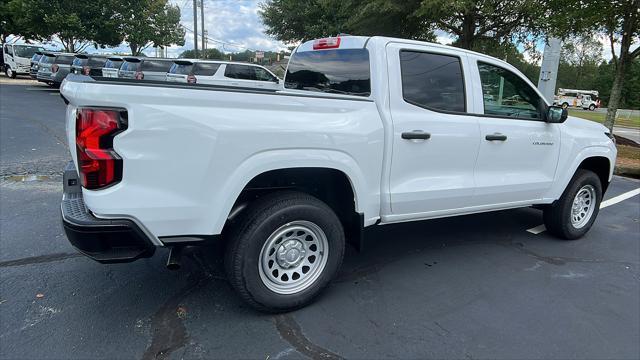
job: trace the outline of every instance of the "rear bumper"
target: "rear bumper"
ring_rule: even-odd
[[[129,219],[101,219],[94,216],[87,208],[84,203],[78,177],[73,163],[69,163],[64,172],[64,189],[61,208],[63,226],[67,237],[71,244],[80,252],[96,261],[103,263],[113,263],[130,262],[140,258],[153,256],[156,247],[146,233],[133,221]]]

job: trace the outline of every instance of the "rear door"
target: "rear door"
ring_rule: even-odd
[[[227,64],[224,73],[224,77],[229,81],[223,85],[254,88],[258,87],[256,75],[254,70],[252,66],[236,64]]]
[[[501,63],[488,58],[479,58],[473,62],[476,69],[473,73],[474,78],[480,86],[475,87],[478,92],[475,105],[481,132],[479,137],[480,147],[475,171],[476,185],[475,205],[502,207],[530,203],[542,198],[544,193],[551,187],[554,178],[560,149],[560,124],[552,124],[544,122],[544,114],[547,105],[535,89],[521,74],[506,67]]]
[[[469,87],[467,58],[464,53],[452,54],[450,50],[426,45],[411,45],[391,42],[387,47],[387,63],[389,75],[390,107],[393,126],[393,143],[390,179],[390,195],[392,216],[387,217],[389,221],[423,218],[442,214],[462,212],[471,205],[474,191],[474,168],[479,146],[479,128],[477,118],[468,113],[473,100],[466,91]]]

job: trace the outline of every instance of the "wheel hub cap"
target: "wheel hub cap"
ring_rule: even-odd
[[[313,222],[299,220],[286,224],[274,231],[266,241],[262,248],[258,267],[261,280],[267,288],[279,294],[293,294],[304,290],[313,284],[320,276],[327,262],[327,258],[325,254],[328,249],[328,240],[323,230]]]
[[[571,222],[574,228],[581,228],[589,222],[595,209],[596,201],[596,195],[595,188],[591,185],[584,185],[577,193],[573,201],[571,215]]]
[[[302,242],[296,239],[297,240],[288,240],[278,248],[276,258],[279,265],[283,268],[287,269],[298,265],[304,258],[306,254],[306,251],[303,246]]]

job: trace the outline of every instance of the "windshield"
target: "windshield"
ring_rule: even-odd
[[[367,49],[340,49],[336,50],[307,51],[294,53],[290,60],[285,79],[285,88],[294,89],[363,96],[369,96],[371,91],[370,82],[369,53]]]
[[[36,52],[40,51],[44,51],[44,48],[40,47],[33,46],[19,45],[14,45],[14,52],[15,56],[20,57],[27,58],[31,58]]]

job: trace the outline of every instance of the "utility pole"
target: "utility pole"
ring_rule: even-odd
[[[561,51],[562,45],[562,41],[557,38],[550,38],[547,45],[545,45],[538,84],[538,88],[547,100],[552,105],[554,97]]]
[[[198,35],[197,14],[197,0],[193,0],[193,5],[194,25],[194,30],[193,28],[194,36],[194,48],[195,58],[198,58]]]
[[[201,48],[203,53],[203,57],[205,56],[204,52],[206,45],[205,34],[204,15],[204,0],[200,0],[201,10],[201,32],[202,44]]]

